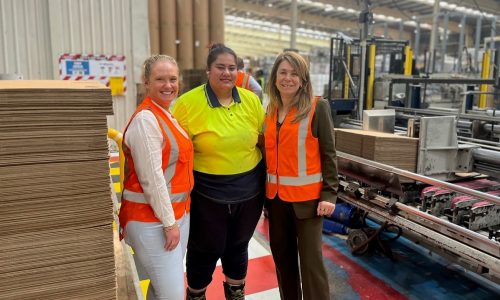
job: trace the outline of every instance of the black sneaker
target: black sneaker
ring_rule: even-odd
[[[226,282],[224,282],[224,292],[226,300],[244,300],[245,298],[245,284],[237,285],[233,285],[229,284]]]

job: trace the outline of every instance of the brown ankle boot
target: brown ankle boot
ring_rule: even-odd
[[[206,295],[205,297],[206,290],[205,290],[201,292],[195,293],[189,290],[189,288],[187,288],[186,291],[186,300],[206,300]]]
[[[224,287],[224,292],[226,300],[244,300],[245,298],[245,284],[237,285],[233,285],[229,284],[226,282],[223,283]]]

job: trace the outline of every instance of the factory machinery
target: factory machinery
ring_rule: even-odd
[[[487,93],[485,86],[500,86],[495,79],[454,78],[443,76],[419,76],[413,71],[411,50],[404,41],[368,40],[366,80],[362,80],[363,74],[359,70],[363,57],[357,40],[348,42],[343,38],[334,38],[331,43],[330,64],[330,83],[325,94],[330,103],[336,127],[388,132],[418,138],[418,152],[416,169],[412,172],[338,151],[340,183],[339,198],[368,214],[368,218],[377,222],[383,227],[400,228],[403,235],[413,241],[495,284],[500,283],[500,111],[483,109]],[[450,95],[455,99],[444,108],[430,108],[437,93]],[[359,250],[359,246],[371,238],[369,233],[365,235],[357,233],[353,240],[352,250]],[[392,74],[377,75],[376,57],[380,57],[379,52],[384,58],[385,70]],[[374,110],[378,101],[385,110]],[[434,92],[435,85],[439,85],[438,93]]]
[[[396,168],[342,152],[338,152],[339,172],[341,178],[340,199],[368,213],[368,217],[382,224],[395,225],[401,229],[404,236],[459,265],[482,276],[495,283],[500,283],[500,144],[495,142],[500,118],[493,115],[479,115],[471,114],[466,117],[434,111],[419,115],[408,109],[402,109],[396,114],[395,109],[365,111],[363,121],[340,117],[339,127],[383,131],[393,131],[397,134],[419,138],[417,166],[415,172]],[[358,231],[357,244],[369,239],[368,235],[360,237]],[[405,120],[406,126],[394,126],[397,120]],[[489,136],[489,140],[482,140],[474,132]]]

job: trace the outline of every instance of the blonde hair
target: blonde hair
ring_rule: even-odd
[[[154,64],[160,61],[166,61],[171,63],[177,67],[178,68],[177,62],[176,61],[173,57],[166,55],[152,55],[144,61],[143,65],[142,76],[142,80],[144,84],[151,75],[151,72]]]
[[[275,61],[269,79],[267,86],[267,90],[269,97],[268,114],[274,114],[278,108],[283,108],[283,102],[280,93],[276,86],[277,74],[279,65],[284,61],[287,61],[297,73],[301,80],[301,85],[290,106],[298,109],[295,118],[291,121],[294,123],[298,122],[306,117],[309,113],[312,107],[313,93],[310,81],[310,75],[308,65],[305,59],[300,54],[293,52],[287,51],[280,54]]]

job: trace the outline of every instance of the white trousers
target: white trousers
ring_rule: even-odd
[[[160,223],[154,223],[131,221],[127,224],[125,231],[125,240],[133,249],[137,258],[144,268],[150,279],[150,284],[147,295],[147,300],[180,300],[184,299],[184,266],[183,261],[186,250],[189,232],[190,218],[190,214],[186,214],[181,219],[177,221],[180,229],[180,242],[174,250],[168,251],[164,250],[165,240],[163,232],[163,225]]]

